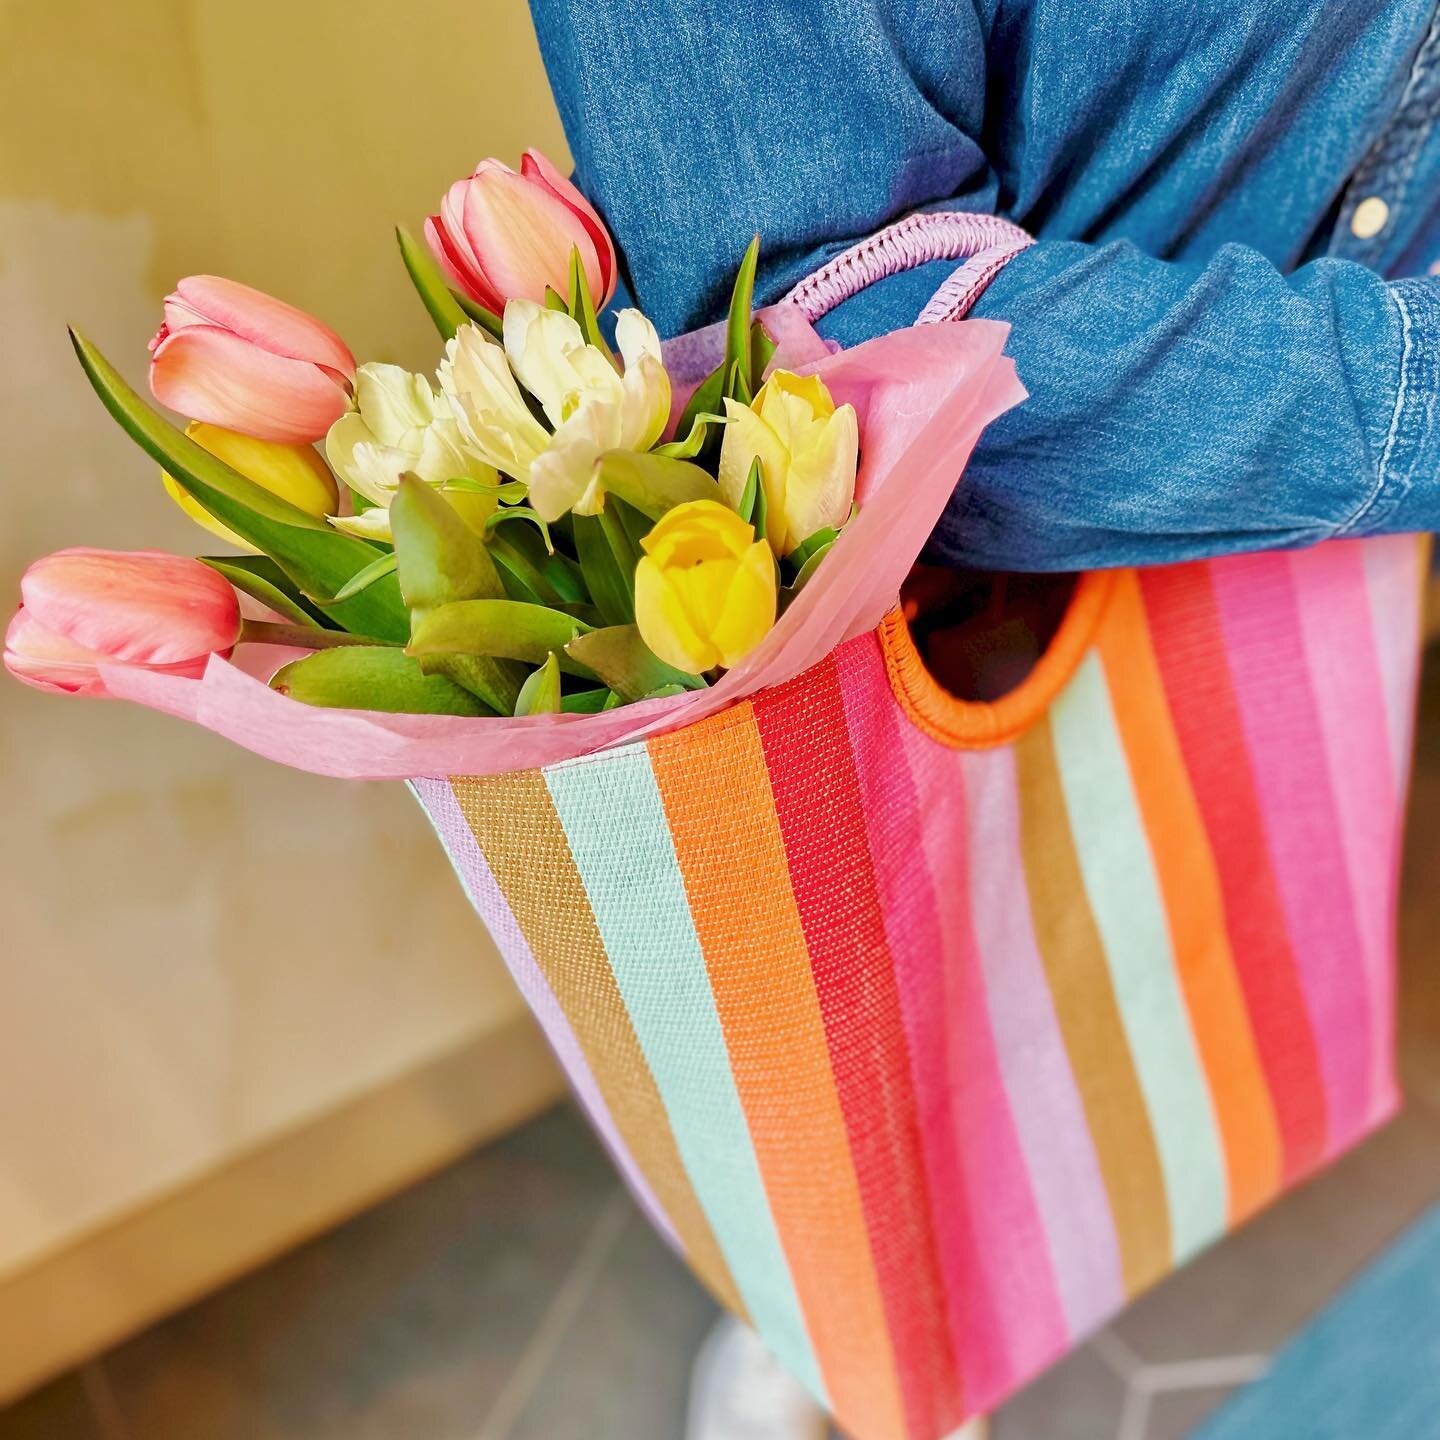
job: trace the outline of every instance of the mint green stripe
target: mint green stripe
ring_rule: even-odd
[[[1141,1083],[1164,1174],[1177,1265],[1224,1232],[1227,1218],[1227,1178],[1213,1107],[1176,974],[1169,930],[1152,858],[1099,658],[1090,654],[1053,709],[1052,724],[1063,790],[1086,889],[1102,940],[1128,1041]]]
[[[584,885],[621,994],[668,1113],[682,1160],[756,1329],[783,1362],[823,1402],[825,1391],[789,1268],[775,1225],[732,1071],[700,944],[692,923],[679,866],[645,747],[641,744],[615,750],[602,759],[561,765],[545,771],[546,781]]]

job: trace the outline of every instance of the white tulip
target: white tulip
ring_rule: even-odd
[[[446,357],[439,367],[439,380],[465,441],[484,461],[517,480],[526,480],[532,462],[548,445],[551,437],[527,407],[503,349],[474,325],[463,326],[446,345]]]
[[[354,408],[337,420],[326,437],[326,456],[341,478],[375,507],[353,517],[333,517],[335,527],[370,539],[391,539],[388,508],[406,472],[438,487],[453,479],[469,479],[498,484],[497,473],[466,445],[458,423],[426,378],[390,364],[366,364],[356,374]],[[474,518],[477,497],[466,495],[463,506],[469,518]]]
[[[504,314],[504,347],[511,369],[540,405],[556,431],[543,454],[532,459],[526,476],[531,505],[549,521],[572,509],[581,514],[596,514],[604,503],[594,479],[595,461],[608,449],[647,451],[661,438],[670,415],[671,389],[655,327],[636,309],[623,310],[617,318],[616,336],[625,370],[620,374],[604,353],[586,342],[579,325],[564,312],[550,310],[529,300],[511,300]]]

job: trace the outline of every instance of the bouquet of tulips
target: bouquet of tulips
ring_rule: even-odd
[[[155,552],[63,551],[31,566],[5,644],[5,665],[19,678],[42,689],[103,694],[116,666],[191,677],[246,643],[289,647],[268,681],[277,692],[318,707],[475,717],[594,712],[705,687],[752,652],[815,573],[853,513],[860,430],[853,405],[835,403],[822,379],[771,367],[776,345],[751,310],[758,239],[739,263],[720,361],[681,406],[654,326],[634,308],[601,323],[616,286],[615,248],[596,210],[540,153],[530,151],[517,172],[492,159],[452,187],[425,230],[429,249],[399,231],[402,260],[445,345],[434,379],[383,363],[358,364],[340,336],[309,315],[240,283],[203,275],[180,280],[149,350],[152,396],[187,419],[183,432],[139,396],[85,338],[72,336],[84,371],[115,420],[161,465],[164,488],[197,522],[237,552],[192,560]]]

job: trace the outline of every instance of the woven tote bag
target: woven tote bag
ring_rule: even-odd
[[[1392,929],[1418,655],[1421,542],[1400,537],[1082,577],[1049,649],[1021,685],[993,704],[956,701],[928,673],[899,610],[793,680],[668,734],[538,770],[412,782],[459,874],[640,1206],[722,1304],[745,1318],[856,1440],[937,1440],[994,1406],[1137,1294],[1364,1135],[1394,1110]],[[1000,221],[886,232],[812,277],[793,298],[811,317],[878,274],[938,253],[972,257],[926,311],[933,321],[959,316],[1024,238]]]

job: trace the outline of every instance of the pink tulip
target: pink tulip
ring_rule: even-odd
[[[122,552],[75,547],[58,552],[32,564],[21,579],[22,602],[5,635],[4,664],[19,680],[45,691],[104,695],[105,687],[98,668],[101,664],[133,667],[185,676],[200,676],[212,653],[228,654],[239,637],[241,620],[236,591],[220,575],[198,561],[155,551]]]
[[[182,279],[165,303],[165,321],[151,343],[150,390],[160,402],[191,419],[225,427],[259,439],[288,443],[318,441],[345,411],[356,368],[353,355],[338,335],[303,311],[238,282],[214,276],[193,276]]]
[[[471,177],[453,183],[440,205],[440,214],[428,218],[425,232],[431,248],[457,289],[498,314],[508,299],[523,298],[543,302],[547,285],[567,297],[571,251],[578,248],[596,307],[602,309],[614,293],[617,269],[613,241],[596,211],[575,186],[541,153],[533,149],[524,153],[519,174],[495,158],[483,160]]]

